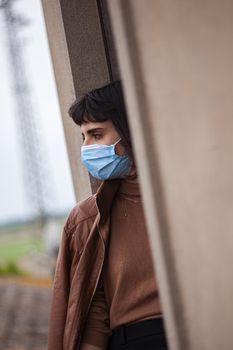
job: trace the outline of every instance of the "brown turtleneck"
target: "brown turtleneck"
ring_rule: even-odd
[[[91,306],[88,317],[82,342],[105,348],[112,329],[124,324],[128,324],[152,318],[160,317],[162,312],[158,296],[158,290],[154,273],[149,243],[146,230],[141,197],[138,184],[134,182],[123,180],[118,194],[114,202],[111,215],[111,230],[108,248],[100,281]]]

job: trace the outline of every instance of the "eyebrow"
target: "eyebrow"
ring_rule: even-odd
[[[103,128],[92,128],[86,131],[88,132],[85,133],[89,134],[92,134],[94,132],[102,131],[105,129]],[[84,133],[81,134],[84,135]]]

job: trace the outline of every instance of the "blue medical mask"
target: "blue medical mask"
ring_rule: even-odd
[[[81,151],[81,158],[83,163],[91,174],[94,177],[101,180],[105,180],[119,178],[123,178],[127,176],[129,172],[132,165],[132,161],[128,155],[120,156],[115,153],[115,145],[122,139],[120,139],[114,144],[110,145],[94,144],[92,145],[82,146]]]

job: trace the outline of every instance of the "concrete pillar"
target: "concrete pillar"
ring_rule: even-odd
[[[232,330],[233,316],[233,279],[232,275],[233,255],[233,217],[232,213],[233,193],[233,163],[231,162],[233,145],[232,131],[233,127],[233,43],[232,39],[233,25],[233,2],[229,0],[176,1],[166,0],[108,0],[128,108],[134,144],[143,193],[152,249],[160,287],[170,347],[173,350],[233,350],[233,334]]]
[[[107,14],[105,1],[101,0],[81,0],[77,1],[71,0],[42,0],[43,7],[54,70],[65,134],[75,192],[78,200],[84,198],[94,192],[99,184],[95,179],[89,177],[80,160],[80,147],[82,142],[79,129],[68,116],[67,112],[71,104],[79,94],[108,83],[111,79],[117,79],[119,75],[112,40],[109,19]]]

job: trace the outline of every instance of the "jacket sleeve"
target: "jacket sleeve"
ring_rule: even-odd
[[[83,334],[82,343],[84,344],[88,344],[96,346],[102,348],[100,349],[105,349],[107,345],[108,339],[111,334],[109,318],[109,312],[105,296],[102,278],[101,276],[94,296],[92,302],[88,315],[85,327],[84,336]]]
[[[68,218],[64,227],[57,260],[53,286],[52,300],[50,312],[49,326],[48,343],[48,350],[63,350],[63,340],[64,330],[66,322],[66,317],[69,297],[70,285],[70,273],[72,262],[72,253],[70,247],[70,238],[72,233],[72,229],[70,229],[70,224],[72,213],[72,211]]]

